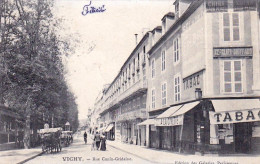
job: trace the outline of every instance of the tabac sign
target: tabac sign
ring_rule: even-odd
[[[181,115],[174,117],[158,118],[155,119],[155,126],[173,126],[182,125],[183,123],[183,115]]]
[[[236,111],[216,112],[209,112],[210,118],[210,123],[213,124],[227,124],[232,123],[247,122],[260,121],[260,109],[254,109],[250,110]]]

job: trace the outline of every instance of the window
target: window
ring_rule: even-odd
[[[179,54],[180,56],[179,51],[179,38],[176,38],[174,41],[174,61],[175,63],[179,62],[180,57]]]
[[[155,59],[153,59],[151,65],[152,72],[151,70],[152,74],[152,78],[156,77],[155,76]]]
[[[140,109],[141,103],[140,97],[138,97],[137,100],[136,104],[137,102],[137,109]]]
[[[162,106],[165,106],[166,104],[166,83],[162,84]]]
[[[143,67],[143,81],[147,80],[146,79],[146,69],[147,68]]]
[[[152,89],[152,109],[155,109],[155,89]]]
[[[177,74],[174,78],[174,96],[175,102],[179,102],[180,100],[180,76],[178,75]]]
[[[239,41],[240,39],[240,27],[239,29],[240,24],[239,13],[223,13],[223,35],[224,41]]]
[[[227,93],[238,93],[242,92],[242,61],[240,60],[236,60],[232,61],[224,61],[223,65],[224,79],[224,92]]]
[[[162,71],[164,71],[166,67],[165,64],[165,50],[163,50],[161,54],[161,59],[162,63],[161,67],[162,65]]]

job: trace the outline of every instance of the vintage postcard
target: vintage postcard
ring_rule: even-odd
[[[0,163],[7,164],[25,163],[32,164],[56,164],[142,163],[201,164],[260,164],[260,0],[0,0]]]

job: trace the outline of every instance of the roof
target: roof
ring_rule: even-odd
[[[200,7],[199,6],[205,1],[203,0],[194,0],[190,5],[187,10],[183,13],[181,17],[177,20],[176,21],[162,37],[158,40],[148,52],[149,56],[150,55],[158,48],[156,47],[159,47],[164,40],[166,40],[167,36],[168,38],[172,32],[177,29],[177,27],[183,23],[193,12],[195,12],[196,9]]]
[[[154,28],[151,32],[154,34],[156,30],[157,31],[162,31],[162,26],[158,26]]]
[[[167,17],[174,18],[175,16],[176,15],[172,12],[167,12],[169,13],[165,14],[161,20],[163,20]]]
[[[146,33],[134,49],[131,53],[129,57],[127,59],[123,65],[120,69],[119,73],[117,75],[114,79],[112,83],[110,85],[106,90],[105,93],[107,92],[114,83],[117,78],[123,70],[125,66],[132,57],[140,47],[143,43],[149,36],[149,33],[152,31],[150,31],[146,32]]]

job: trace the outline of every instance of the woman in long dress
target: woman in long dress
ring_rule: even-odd
[[[101,144],[100,149],[101,151],[105,151],[106,149],[106,136],[103,134],[101,138]]]

